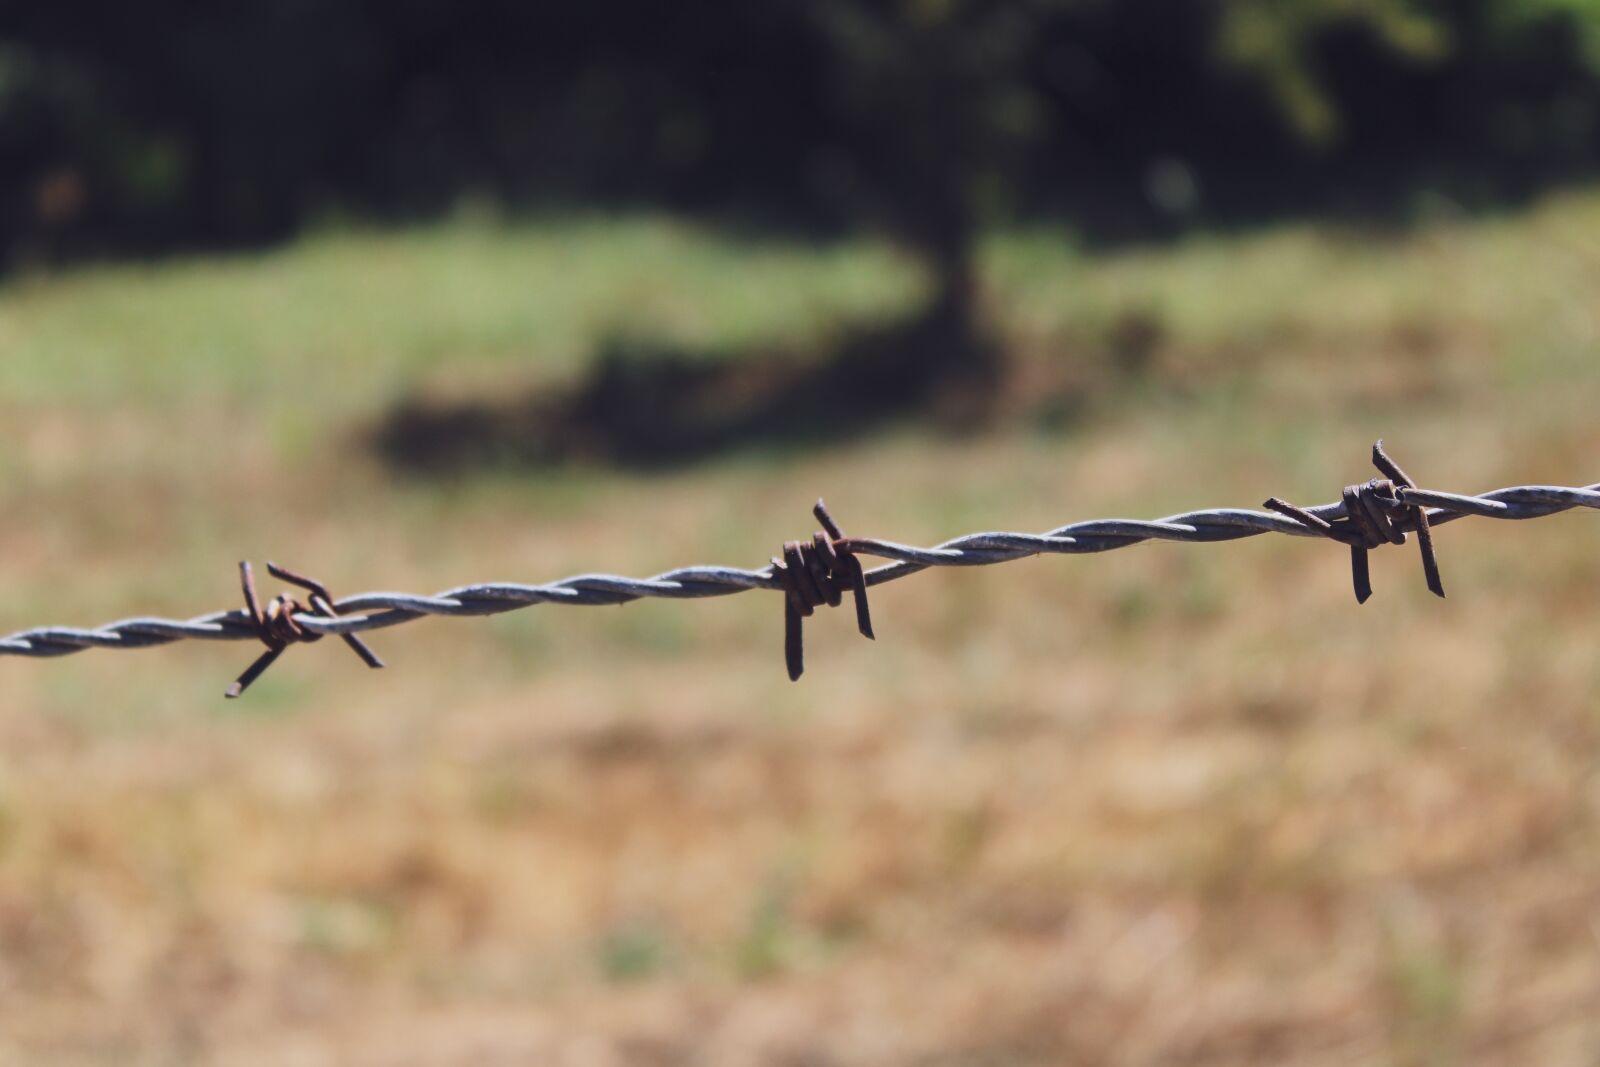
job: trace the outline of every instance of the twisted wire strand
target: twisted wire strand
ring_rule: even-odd
[[[783,585],[771,565],[757,569],[690,565],[642,579],[594,572],[543,584],[477,583],[426,596],[394,592],[368,592],[335,600],[336,618],[300,612],[292,618],[311,634],[346,635],[388,628],[428,616],[488,616],[546,603],[581,606],[617,605],[644,598],[689,599],[730,595],[756,589],[782,591]],[[838,540],[839,549],[892,561],[865,573],[866,586],[879,586],[933,567],[993,565],[1036,555],[1100,553],[1150,541],[1225,542],[1272,533],[1311,538],[1318,535],[1285,516],[1252,509],[1220,508],[1189,511],[1153,520],[1103,519],[1075,522],[1043,533],[977,532],[924,548],[871,538],[849,537]],[[23,630],[0,639],[0,656],[52,658],[94,648],[143,649],[184,640],[259,641],[257,626],[246,611],[234,608],[182,620],[153,617],[128,618],[91,629],[55,626]],[[1433,526],[1472,516],[1509,520],[1535,519],[1578,508],[1600,509],[1600,483],[1582,487],[1523,485],[1469,495],[1417,488],[1397,489],[1400,504],[1426,507]],[[1329,521],[1347,517],[1342,501],[1303,510]]]

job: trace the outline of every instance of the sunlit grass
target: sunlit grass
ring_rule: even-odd
[[[1593,343],[1600,334],[1600,313],[1587,298],[1600,281],[1600,254],[1592,237],[1600,225],[1600,196],[1586,192],[1551,199],[1524,214],[1436,223],[1400,233],[1331,229],[1308,224],[1286,225],[1262,233],[1201,235],[1183,240],[1177,246],[1087,255],[1066,234],[1045,229],[998,236],[987,247],[988,271],[1008,319],[1027,333],[1092,329],[1129,310],[1156,313],[1179,341],[1200,345],[1272,342],[1292,347],[1307,334],[1359,344],[1391,331],[1429,329],[1456,336],[1475,333],[1520,352],[1539,345]]]
[[[334,230],[266,254],[205,257],[151,266],[122,265],[10,281],[0,291],[0,392],[11,401],[161,403],[204,397],[273,405],[298,402],[334,412],[369,409],[428,378],[472,377],[509,364],[545,376],[573,373],[609,338],[639,335],[670,345],[732,355],[764,343],[804,344],[832,331],[901,314],[920,297],[920,274],[885,247],[858,242],[817,248],[717,233],[657,217],[495,223],[464,221],[397,233]]]

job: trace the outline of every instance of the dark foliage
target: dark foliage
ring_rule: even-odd
[[[1198,220],[1224,223],[1300,209],[1403,213],[1421,188],[1471,203],[1518,195],[1593,166],[1600,120],[1600,87],[1584,5],[1553,0],[1379,0],[1373,3],[1129,0],[766,0],[760,3],[509,3],[490,0],[278,0],[265,4],[56,0],[0,8],[0,245],[10,256],[162,249],[275,240],[316,216],[342,212],[397,219],[432,215],[474,195],[513,205],[648,203],[800,227],[886,226],[938,264],[949,302],[964,301],[966,246],[976,222],[1046,213],[1075,221],[1099,238],[1161,235]]]

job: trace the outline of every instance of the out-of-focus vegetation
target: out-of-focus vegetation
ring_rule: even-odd
[[[202,644],[0,668],[0,1061],[57,1063],[1234,1064],[1592,1064],[1600,1047],[1600,811],[1593,514],[1511,525],[1469,520],[1439,531],[1448,602],[1427,595],[1411,548],[1375,554],[1376,601],[1356,608],[1342,549],[1309,539],[1173,546],[924,575],[876,592],[871,645],[836,611],[811,621],[804,682],[784,679],[777,598],[762,596],[424,622],[373,636],[391,669],[374,675],[333,643],[292,649],[241,703],[219,697],[252,649]],[[846,449],[740,452],[660,478],[606,468],[527,469],[428,482],[396,478],[359,444],[389,391],[498,393],[571,372],[616,334],[666,335],[740,354],[901,313],[933,284],[915,264],[854,240],[822,250],[649,217],[318,235],[271,253],[13,278],[0,287],[0,556],[6,564],[0,627],[210,610],[235,598],[234,559],[278,558],[350,591],[758,560],[810,527],[809,501],[824,493],[848,530],[926,543],[960,532],[1284,497],[1319,502],[1358,477],[1379,434],[1422,482],[1454,489],[1593,480],[1600,451],[1600,198],[1583,192],[1490,218],[1433,220],[1397,236],[1305,224],[1112,252],[1032,227],[986,237],[977,260],[981,309],[1014,356],[1017,417],[958,442],[911,422]]]
[[[1147,234],[1307,207],[1412,214],[1425,194],[1481,205],[1593,169],[1600,122],[1600,11],[1591,0],[1240,0],[1191,5],[1152,0],[791,0],[754,4],[604,2],[562,5],[446,0],[328,5],[300,0],[243,7],[66,0],[6,7],[0,18],[0,247],[13,257],[272,240],[329,214],[417,218],[477,195],[513,205],[645,203],[742,215],[779,223],[886,227],[933,257],[957,257],[972,227],[1048,213],[1105,236]]]
[[[327,230],[268,255],[199,255],[158,268],[142,265],[105,266],[61,276],[19,276],[4,290],[0,394],[21,404],[96,400],[107,405],[172,402],[176,397],[279,406],[301,396],[319,413],[370,414],[411,390],[432,385],[470,391],[474,385],[525,384],[577,374],[607,342],[641,335],[730,360],[772,342],[824,345],[832,332],[900,317],[919,302],[926,287],[916,266],[878,244],[863,242],[818,246],[722,233],[660,216],[561,218],[519,223],[488,215],[405,231]]]
[[[502,452],[545,463],[579,448],[621,461],[714,453],[770,427],[794,437],[784,413],[839,406],[829,436],[851,433],[893,411],[942,412],[952,425],[991,417],[1007,379],[1006,350],[979,314],[977,243],[983,231],[1049,219],[1092,241],[1158,237],[1309,212],[1391,222],[1506,204],[1591,173],[1600,157],[1600,14],[1577,0],[1233,0],[1199,5],[1147,0],[785,0],[756,4],[515,4],[492,0],[339,4],[292,2],[197,10],[165,0],[135,6],[68,0],[0,11],[0,267],[80,256],[258,244],[288,237],[312,220],[425,220],[473,203],[516,212],[666,208],[776,232],[885,237],[921,262],[929,291],[898,329],[850,335],[806,376],[790,368],[753,383],[710,380],[700,349],[641,373],[632,357],[662,348],[658,337],[619,341],[588,382],[500,417],[402,404],[380,441],[397,463],[438,470]],[[723,419],[650,422],[654,411],[694,411],[732,393],[744,408]],[[919,382],[911,396],[873,383]]]

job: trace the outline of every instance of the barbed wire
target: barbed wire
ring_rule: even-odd
[[[288,645],[334,635],[344,638],[371,668],[384,665],[356,636],[431,616],[488,616],[543,604],[607,606],[648,598],[689,599],[731,595],[757,589],[785,592],[785,649],[789,675],[796,680],[804,670],[799,621],[824,604],[838,606],[847,590],[854,595],[859,630],[873,637],[865,591],[934,567],[993,565],[1042,554],[1096,554],[1150,541],[1209,543],[1236,540],[1270,533],[1331,539],[1349,547],[1356,598],[1363,603],[1371,594],[1366,565],[1367,552],[1384,544],[1402,544],[1416,531],[1430,590],[1444,596],[1431,538],[1432,528],[1468,516],[1513,520],[1540,518],[1576,508],[1600,508],[1600,483],[1581,487],[1522,485],[1471,495],[1420,488],[1387,456],[1380,441],[1373,447],[1373,462],[1388,477],[1346,487],[1338,502],[1300,509],[1274,497],[1264,504],[1273,511],[1233,508],[1197,509],[1152,520],[1096,519],[1068,524],[1043,533],[977,532],[924,548],[873,538],[844,536],[819,499],[813,512],[824,527],[809,542],[788,542],[766,567],[687,566],[642,579],[594,572],[543,584],[475,583],[428,596],[374,591],[336,599],[320,583],[269,563],[272,575],[310,592],[308,604],[284,594],[260,609],[249,563],[239,565],[246,607],[179,620],[156,617],[129,618],[91,629],[57,626],[33,628],[0,638],[0,656],[53,658],[93,648],[144,649],[183,640],[260,641],[267,649],[227,692],[238,696]],[[890,560],[885,565],[864,571],[857,555]]]

